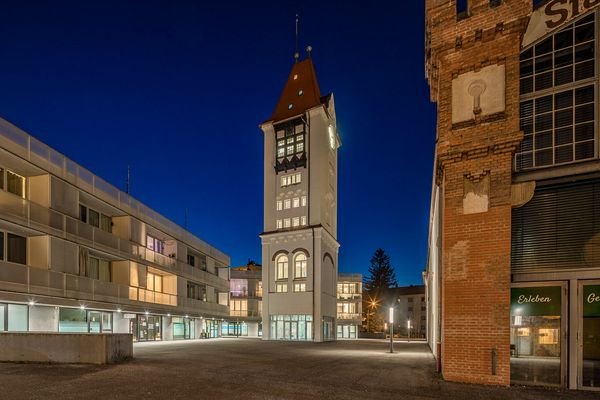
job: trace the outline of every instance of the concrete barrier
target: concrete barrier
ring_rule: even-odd
[[[22,332],[0,332],[0,361],[9,362],[65,363],[104,364],[116,363],[131,359],[133,355],[133,339],[131,334],[102,334],[68,333]]]

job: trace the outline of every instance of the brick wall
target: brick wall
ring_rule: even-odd
[[[474,0],[469,3],[470,15],[457,21],[455,1],[426,0],[427,52],[426,74],[431,88],[431,97],[438,105],[437,180],[441,185],[443,195],[442,260],[442,373],[446,380],[475,383],[508,385],[510,381],[510,265],[511,211],[510,194],[513,152],[523,136],[519,128],[518,109],[519,92],[518,84],[520,43],[532,6],[531,0],[504,0],[500,6],[491,8],[488,0]],[[503,65],[505,69],[505,110],[487,118],[476,116],[472,120],[452,125],[452,80],[462,73],[477,71],[489,65]],[[465,179],[478,179],[484,175],[489,181],[488,210],[483,212],[464,214]],[[497,353],[495,375],[492,370],[492,352]]]

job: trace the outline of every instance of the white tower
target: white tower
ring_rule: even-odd
[[[262,243],[263,285],[263,340],[291,340],[320,341],[334,340],[336,335],[336,294],[339,245],[337,241],[337,150],[341,144],[336,128],[336,120],[333,93],[322,98],[310,54],[308,58],[294,64],[273,115],[260,126],[264,134],[264,232],[260,235]]]

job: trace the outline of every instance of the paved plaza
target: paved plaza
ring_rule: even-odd
[[[396,343],[396,353],[387,353],[388,343],[381,340],[342,341],[321,344],[301,343],[265,342],[253,339],[216,339],[191,341],[144,343],[134,345],[135,360],[125,364],[109,366],[17,364],[0,363],[0,399],[189,399],[379,399],[489,399],[598,399],[598,393],[570,392],[524,388],[495,388],[442,382],[434,370],[434,360],[424,343]]]

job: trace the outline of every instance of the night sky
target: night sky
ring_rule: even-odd
[[[428,222],[435,129],[435,106],[430,103],[424,73],[424,1],[238,1],[48,1],[0,1],[0,115],[123,190],[128,164],[132,170],[132,195],[182,226],[188,209],[187,229],[231,256],[232,265],[242,265],[249,259],[261,260],[258,233],[262,232],[263,170],[262,133],[257,126],[272,113],[294,60],[294,14],[300,13],[300,48],[310,43],[322,93],[335,92],[339,131],[344,145],[339,150],[339,211],[340,272],[366,272],[374,250],[380,246],[389,253],[400,284],[420,284],[427,257]]]

